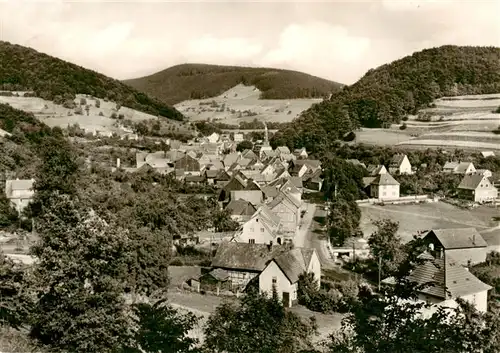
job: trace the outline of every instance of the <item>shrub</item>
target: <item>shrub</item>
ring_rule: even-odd
[[[87,103],[86,99],[85,98],[81,98],[80,101],[80,105],[86,105]]]
[[[400,127],[400,128],[398,129],[403,130],[407,129],[407,127],[406,123],[403,123]]]
[[[346,142],[354,141],[356,137],[356,134],[352,131],[347,133],[343,136],[343,140]]]
[[[101,110],[101,113],[100,111],[98,115],[100,116],[104,116],[103,112]]]
[[[184,266],[184,262],[180,259],[178,258],[171,260],[169,265],[172,266]]]
[[[79,107],[78,107],[74,110],[74,114],[81,115],[83,114],[83,111],[80,105]]]
[[[408,116],[404,116],[402,119],[402,121],[408,121],[409,117],[408,119]]]
[[[97,99],[95,101],[95,106],[96,108],[100,108],[100,101],[101,100]]]
[[[491,112],[496,113],[500,114],[500,106],[498,107],[497,108],[497,109]]]

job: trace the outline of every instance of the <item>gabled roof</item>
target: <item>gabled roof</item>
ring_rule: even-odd
[[[223,190],[228,191],[232,191],[245,190],[246,185],[245,181],[238,176],[233,176],[229,182],[224,186]]]
[[[215,178],[216,180],[221,181],[229,181],[231,178],[228,173],[224,170],[219,170]]]
[[[367,169],[371,176],[376,176],[380,174],[387,173],[387,171],[384,165],[369,165],[367,168]]]
[[[443,167],[443,169],[449,169],[453,170],[457,169],[458,165],[459,165],[458,162],[446,162]]]
[[[465,173],[470,166],[473,165],[471,162],[463,162],[459,163],[456,171],[459,173]]]
[[[495,156],[495,153],[492,151],[482,151],[481,154],[484,158],[488,157]]]
[[[278,151],[282,154],[289,154],[291,153],[289,148],[286,146],[279,146],[275,149]]]
[[[467,174],[469,175],[464,175],[464,176],[458,187],[459,189],[474,190],[475,190],[480,186],[484,179],[486,179],[486,183],[491,184],[487,178],[484,175],[480,174]]]
[[[236,153],[231,153],[226,155],[223,160],[223,162],[226,167],[230,166],[238,161],[240,157],[240,154],[235,152]]]
[[[280,191],[280,193],[270,202],[267,205],[271,210],[279,204],[283,202],[290,204],[291,204],[291,206],[297,209],[300,208],[300,201],[298,200],[294,197],[290,195],[285,191]]]
[[[261,188],[266,198],[272,198],[276,197],[279,193],[279,190],[275,187],[270,185],[266,185]]]
[[[266,244],[255,244],[235,242],[222,242],[219,246],[215,255],[212,261],[212,267],[243,270],[259,272],[263,271],[267,265],[273,258],[278,256],[287,251],[286,246],[277,245],[269,246]]]
[[[393,178],[389,173],[384,173],[386,174],[380,174],[375,177],[371,184],[374,185],[400,185],[400,183]]]
[[[454,229],[437,229],[431,230],[423,237],[425,238],[434,234],[438,240],[445,249],[474,248],[487,247],[487,243],[475,228],[458,228]]]
[[[218,174],[219,172],[220,174],[220,170],[213,170],[207,169],[205,172],[207,178],[214,179]]]
[[[231,215],[246,216],[252,216],[257,210],[250,202],[242,199],[237,199],[239,200],[231,200],[227,206],[226,205],[226,209],[230,212]]]
[[[372,184],[375,179],[375,177],[364,177],[362,178],[363,184],[365,188]]]
[[[277,215],[266,205],[261,205],[257,210],[255,214],[251,217],[253,218],[260,215],[261,217],[265,218],[268,223],[274,227],[278,227],[281,221],[278,215]]]
[[[249,179],[245,188],[245,190],[250,191],[261,191],[261,190],[260,186],[254,181],[255,180]]]
[[[390,167],[395,168],[399,168],[401,165],[406,156],[407,155],[401,154],[397,154],[393,156],[390,163]]]
[[[481,234],[483,238],[489,246],[500,246],[500,227],[496,229],[490,230],[482,232]]]
[[[33,190],[34,179],[17,179],[15,180],[8,180],[10,187],[11,190],[24,190],[28,191],[29,190]]]
[[[490,290],[492,287],[484,283],[457,262],[451,256],[447,255],[440,259],[436,259],[426,252],[419,257],[425,261],[423,264],[417,265],[410,275],[408,279],[421,285],[430,285],[420,292],[442,299],[456,298],[484,291]]]
[[[216,268],[206,274],[211,276],[217,280],[221,282],[224,282],[230,279],[230,275],[228,271],[218,268]]]
[[[278,256],[274,258],[274,260],[278,266],[283,272],[292,284],[297,282],[301,274],[306,271],[307,267],[302,252],[300,248],[295,248]]]
[[[242,155],[243,158],[252,159],[257,158],[257,156],[251,149],[247,149],[243,151],[241,155]]]

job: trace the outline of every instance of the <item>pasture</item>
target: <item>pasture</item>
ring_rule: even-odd
[[[184,101],[175,105],[175,108],[192,121],[206,120],[209,119],[223,123],[234,125],[238,125],[242,121],[247,122],[252,121],[257,118],[259,120],[277,122],[290,122],[302,112],[314,104],[323,101],[320,99],[299,99],[275,100],[259,99],[260,92],[255,86],[245,86],[240,84],[216,97],[205,99],[197,99]]]
[[[489,206],[482,206],[478,208],[470,210],[465,210],[449,204],[441,202],[436,202],[432,203],[426,203],[402,205],[386,205],[384,206],[364,204],[360,205],[362,216],[361,215],[360,227],[365,237],[369,237],[377,228],[372,224],[374,220],[390,219],[399,222],[399,234],[405,242],[411,240],[413,235],[420,231],[443,228],[463,228],[474,227],[480,232],[488,229],[494,226],[492,218],[500,214],[500,210]]]
[[[450,148],[459,148],[471,150],[500,150],[500,136],[492,133],[500,124],[500,114],[491,112],[500,106],[500,92],[499,94],[446,97],[435,100],[431,108],[424,109],[420,112],[426,114],[428,121],[418,121],[418,115],[408,117],[408,120],[404,122],[406,129],[400,130],[401,124],[393,124],[389,129],[364,129],[357,132],[356,142],[374,145],[396,145],[404,147],[419,148],[435,147]]]

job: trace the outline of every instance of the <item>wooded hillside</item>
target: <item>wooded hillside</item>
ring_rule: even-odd
[[[284,144],[316,150],[327,141],[341,137],[346,133],[360,126],[371,127],[380,127],[385,123],[400,122],[402,118],[430,105],[434,99],[447,96],[500,93],[500,47],[475,47],[443,46],[438,48],[427,49],[375,69],[370,70],[356,83],[333,95],[330,100],[314,105],[295,120],[291,127],[276,135],[276,144]]]
[[[261,98],[266,99],[319,98],[339,90],[342,85],[338,83],[296,71],[284,70],[269,68],[259,68],[232,66],[225,66],[202,64],[184,64],[171,67],[149,76],[123,81],[133,87],[160,99],[169,104],[175,104],[188,99],[197,99],[214,97],[241,83],[256,86],[262,93]]]
[[[87,94],[101,98],[106,98],[127,107],[155,115],[160,115],[170,119],[183,120],[183,115],[173,108],[119,81],[93,71],[65,61],[39,52],[33,49],[3,41],[0,41],[0,90],[34,91],[38,97],[56,102],[74,98],[76,93]]]

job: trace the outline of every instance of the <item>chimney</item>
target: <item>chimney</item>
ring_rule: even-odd
[[[120,158],[117,158],[116,163],[116,168],[120,168]]]
[[[473,233],[472,245],[476,245],[475,238],[476,240],[475,236],[475,233]]]

